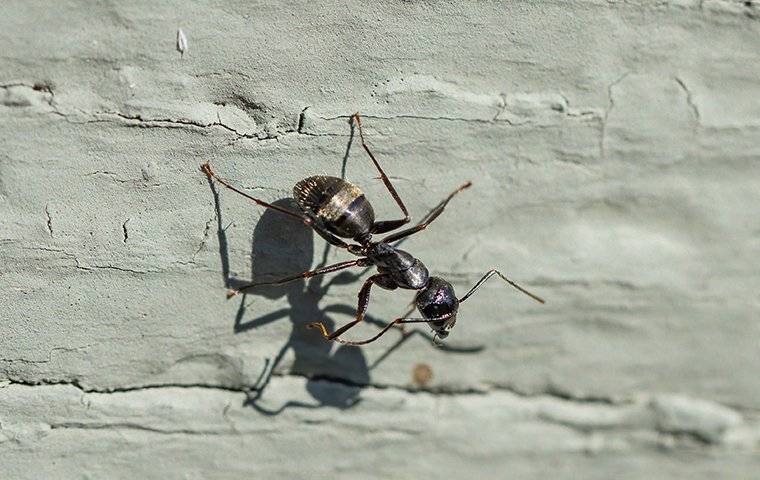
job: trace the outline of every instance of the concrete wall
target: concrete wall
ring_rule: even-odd
[[[760,463],[760,368],[758,312],[760,281],[760,6],[756,0],[574,0],[530,2],[159,2],[3,2],[0,17],[0,453],[4,478],[756,478]],[[362,187],[383,219],[399,213],[355,139],[346,119],[356,110],[363,112],[367,139],[417,220],[466,179],[474,182],[428,230],[403,243],[435,273],[450,280],[461,294],[492,266],[549,300],[544,307],[493,279],[463,306],[446,348],[434,348],[425,329],[404,338],[395,330],[366,348],[337,347],[304,326],[314,320],[340,326],[352,317],[361,280],[354,274],[317,278],[226,299],[227,287],[348,259],[299,224],[265,211],[230,191],[213,192],[198,166],[205,161],[249,193],[272,201],[289,197],[293,183],[312,174],[342,175]],[[346,335],[357,340],[375,334],[380,323],[404,314],[412,293],[374,291],[370,321]],[[174,47],[178,26],[187,34],[188,49],[181,57]]]

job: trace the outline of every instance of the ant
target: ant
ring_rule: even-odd
[[[393,243],[423,230],[439,216],[454,196],[472,185],[467,181],[451,193],[417,225],[391,234],[376,242],[372,240],[372,235],[389,233],[410,222],[411,218],[405,205],[365,141],[359,114],[355,113],[351,118],[357,125],[362,146],[374,164],[385,186],[405,217],[395,220],[376,221],[373,207],[358,187],[340,178],[328,176],[312,176],[298,182],[293,189],[295,199],[301,213],[250,196],[216,175],[207,161],[200,169],[211,179],[260,205],[297,219],[313,229],[329,243],[362,258],[342,262],[287,277],[276,281],[252,283],[228,292],[228,298],[250,288],[263,285],[276,285],[334,272],[353,267],[377,267],[377,272],[365,281],[358,294],[358,311],[355,319],[331,333],[322,322],[309,323],[306,327],[319,329],[325,339],[348,345],[364,345],[376,340],[394,326],[401,328],[407,323],[427,323],[435,333],[434,340],[446,338],[455,324],[459,305],[468,299],[482,284],[495,275],[526,295],[541,303],[546,303],[543,299],[529,292],[495,269],[489,271],[461,298],[457,298],[453,286],[444,279],[430,275],[424,264],[408,252],[398,249]],[[418,291],[413,302],[423,318],[400,317],[394,320],[369,339],[361,341],[350,341],[339,338],[343,333],[363,321],[369,304],[370,290],[373,284],[390,291],[398,288]],[[350,239],[357,243],[347,243],[342,239]]]

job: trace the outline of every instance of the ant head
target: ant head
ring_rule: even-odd
[[[415,299],[415,303],[422,316],[428,321],[428,325],[432,328],[438,338],[444,338],[448,336],[450,329],[454,326],[459,303],[453,288],[450,283],[438,277],[430,277],[427,286],[419,291]]]

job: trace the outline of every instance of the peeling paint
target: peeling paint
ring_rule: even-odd
[[[751,478],[760,468],[760,433],[756,297],[736,293],[760,289],[755,263],[760,225],[750,206],[759,204],[760,104],[757,3],[725,0],[488,2],[382,2],[375,4],[263,5],[254,12],[242,5],[158,4],[147,9],[115,3],[72,3],[57,11],[13,0],[0,22],[6,78],[0,79],[2,201],[0,205],[0,319],[0,449],[7,478],[176,478],[234,478],[301,478],[306,468],[314,478],[424,478],[434,472],[460,478],[648,478]],[[319,262],[348,260],[346,252],[252,204],[212,191],[198,166],[208,160],[235,185],[286,205],[291,185],[311,175],[340,175],[361,188],[382,220],[395,208],[347,120],[360,110],[373,151],[416,220],[420,219],[454,187],[472,179],[472,194],[456,199],[429,228],[403,246],[463,292],[490,268],[499,268],[550,302],[540,309],[518,294],[490,285],[464,307],[444,348],[434,348],[425,326],[391,333],[362,350],[330,344],[304,326],[311,321],[340,325],[355,315],[363,270],[261,289],[228,300],[224,294],[237,283],[312,270]],[[372,334],[405,311],[414,292],[378,290],[356,335]],[[193,55],[172,36],[179,24],[193,35]]]

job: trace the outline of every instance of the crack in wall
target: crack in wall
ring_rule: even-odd
[[[5,90],[6,97],[0,101],[0,104],[8,107],[31,107],[35,105],[28,96],[24,96],[17,98],[13,98],[11,90],[18,88],[31,90],[33,92],[41,92],[48,95],[37,95],[37,99],[41,98],[42,102],[54,108],[54,92],[52,86],[47,82],[10,82],[0,85],[0,89]]]
[[[606,159],[606,140],[608,119],[611,112],[615,105],[613,93],[613,89],[627,77],[632,73],[630,72],[625,72],[619,77],[607,86],[607,90],[608,104],[603,113],[601,120],[600,134],[599,155],[602,160]]]
[[[58,253],[62,254],[66,257],[74,260],[74,264],[75,268],[83,270],[89,270],[88,268],[81,265],[79,260],[75,254],[67,252],[61,249],[39,246],[22,246],[21,248],[24,250],[37,250],[41,251]]]
[[[281,136],[291,134],[310,136],[344,136],[327,133],[316,134],[308,132],[306,128],[306,113],[310,106],[306,106],[300,110],[295,127],[291,128],[280,129],[273,133],[244,133],[222,121],[218,113],[216,122],[204,122],[182,118],[147,118],[140,114],[131,115],[116,111],[102,111],[90,113],[78,110],[78,114],[94,118],[82,121],[75,121],[70,118],[70,114],[64,113],[54,105],[53,91],[51,87],[46,87],[42,90],[50,93],[50,97],[47,102],[54,110],[50,112],[63,117],[68,121],[79,124],[107,122],[111,121],[115,118],[135,123],[128,124],[145,128],[196,128],[200,129],[215,128],[220,128],[235,135],[236,140],[245,139],[256,139],[260,141],[276,140]],[[498,118],[508,109],[507,98],[506,94],[500,94],[496,114],[490,118],[472,118],[452,116],[431,116],[408,114],[384,115],[363,114],[364,118],[383,120],[406,119],[430,121],[462,122],[476,124],[502,124],[512,126],[529,126],[543,129],[545,125],[535,123],[527,117],[524,122],[515,123],[510,118]],[[594,118],[597,114],[593,111],[583,111],[571,112],[566,108],[558,109],[552,108],[570,118]],[[316,116],[323,121],[337,120],[348,120],[352,115],[348,114],[331,117]],[[9,87],[19,85],[31,88],[41,89],[27,83],[8,84]],[[259,111],[264,107],[253,103]]]
[[[650,0],[640,0],[636,1],[626,0],[606,0],[606,2],[601,2],[612,8],[622,5],[629,8],[636,8],[650,10],[661,10],[662,8],[686,11],[694,11],[711,18],[705,14],[743,16],[752,20],[757,20],[758,16],[754,13],[754,8],[757,4],[757,0],[698,0],[690,2],[685,2],[682,0],[663,0],[654,2]],[[576,0],[582,4],[599,4],[600,2],[593,0]]]
[[[508,119],[496,119],[496,117],[491,119],[481,118],[452,117],[448,116],[430,116],[407,114],[402,114],[387,116],[361,113],[361,117],[365,119],[387,120],[406,119],[430,121],[460,122],[478,124],[504,124],[512,126],[519,126]],[[319,119],[325,121],[346,120],[351,119],[352,115],[340,115],[329,117],[318,116]],[[530,125],[538,128],[538,125],[532,124]],[[526,125],[524,122],[518,125]]]
[[[205,383],[173,383],[169,382],[125,387],[113,387],[103,388],[87,387],[82,384],[80,380],[74,379],[63,379],[59,380],[43,379],[31,381],[18,378],[8,378],[3,386],[14,385],[19,385],[29,387],[71,386],[85,393],[107,394],[131,392],[171,388],[190,389],[205,389],[225,391],[237,393],[248,393],[253,390],[249,387],[234,387],[217,384]]]
[[[143,128],[185,128],[189,127],[201,129],[219,127],[236,135],[236,140],[245,139],[255,139],[260,141],[277,140],[282,136],[293,134],[314,137],[343,137],[349,134],[317,133],[311,133],[306,130],[306,111],[311,107],[307,107],[301,110],[296,127],[291,129],[282,129],[273,134],[253,134],[243,133],[227,125],[219,118],[216,122],[206,123],[184,119],[158,118],[144,118],[140,115],[129,115],[113,111],[97,112],[93,115],[106,115],[116,117],[138,123],[132,124]],[[495,118],[502,113],[498,112],[493,118],[475,118],[444,116],[429,116],[410,114],[387,115],[367,114],[361,113],[362,118],[380,120],[391,120],[405,119],[429,121],[459,122],[484,125],[490,124],[492,125],[499,124],[517,127],[544,128],[553,128],[555,125],[544,125],[527,119],[523,122],[516,123],[507,118]],[[590,110],[584,110],[576,112],[564,112],[567,118],[594,119],[598,117],[597,112]],[[323,121],[349,120],[353,114],[331,116],[314,116]],[[93,120],[79,123],[94,123],[108,121],[107,119]]]
[[[206,122],[184,118],[148,118],[140,114],[128,114],[118,111],[101,111],[90,113],[76,109],[78,116],[90,117],[85,120],[76,121],[69,113],[62,112],[53,102],[52,89],[50,89],[51,95],[48,103],[53,109],[51,113],[63,117],[66,121],[74,124],[107,123],[115,120],[127,121],[126,125],[144,128],[186,128],[203,130],[213,128],[219,128],[236,136],[230,145],[244,139],[254,139],[261,142],[272,140],[279,141],[280,137],[287,135],[301,135],[313,137],[343,137],[346,135],[331,133],[313,133],[308,131],[307,111],[312,107],[306,106],[300,110],[294,127],[253,133],[242,132],[224,122],[217,111],[217,121]],[[553,128],[555,124],[545,124],[526,117],[518,123],[509,118],[499,118],[508,110],[507,95],[500,94],[496,114],[489,118],[472,118],[453,116],[430,116],[409,114],[385,115],[363,114],[368,119],[386,120],[407,119],[425,121],[463,122],[468,124],[493,125],[506,125],[516,127],[541,128]],[[570,119],[596,119],[599,115],[593,110],[569,111],[567,98],[564,103],[560,108],[550,107],[555,111]],[[347,120],[353,116],[348,114],[330,117],[318,116],[314,117],[324,121]],[[246,105],[254,105],[259,111],[264,107],[246,100]],[[101,172],[106,175],[111,172]],[[516,113],[519,118],[521,113]],[[246,114],[251,115],[245,110]]]
[[[46,360],[34,360],[23,358],[0,358],[0,362],[5,363],[20,363],[33,365],[38,364],[46,364],[51,362],[54,353],[59,351],[66,352],[74,352],[86,349],[94,345],[90,344],[79,346],[80,347],[54,347],[48,352]],[[6,385],[2,385],[2,381],[0,381],[0,388]],[[11,380],[9,384],[14,382]]]
[[[328,133],[313,133],[306,131],[304,125],[307,107],[301,110],[295,128],[278,129],[273,132],[243,133],[224,123],[219,116],[217,122],[206,123],[190,120],[165,118],[167,119],[150,119],[144,118],[140,115],[128,115],[117,112],[98,112],[94,115],[110,115],[114,117],[137,122],[137,123],[127,125],[145,128],[192,128],[196,129],[221,128],[233,134],[235,138],[227,145],[233,145],[243,139],[255,140],[259,142],[273,141],[279,141],[281,137],[291,135],[300,135],[308,137],[342,137],[343,135]],[[103,122],[113,121],[112,119],[101,119],[92,122]]]
[[[21,358],[0,358],[0,362],[7,363],[13,363],[36,364],[40,364],[49,363],[50,360],[33,360]]]
[[[106,269],[138,274],[161,273],[167,272],[169,270],[156,270],[152,269],[146,270],[140,270],[108,264],[106,265],[92,264],[84,265],[75,254],[56,248],[37,246],[22,246],[21,248],[25,250],[37,250],[41,251],[59,253],[74,261],[74,267],[79,270],[86,271],[91,271],[97,269]],[[178,264],[182,262],[174,262]]]
[[[296,128],[290,128],[280,129],[272,133],[243,133],[223,122],[217,113],[217,122],[205,123],[193,120],[184,119],[162,118],[145,118],[141,115],[129,115],[116,111],[97,112],[92,115],[97,116],[109,116],[133,122],[127,125],[134,125],[143,128],[196,128],[200,129],[217,128],[221,128],[235,135],[235,142],[244,139],[253,139],[260,141],[279,140],[280,136],[291,135],[301,135],[310,137],[331,136],[341,136],[327,133],[321,134],[310,133],[304,130],[305,112],[309,107],[307,106],[300,111]]]
[[[565,427],[585,435],[604,432],[620,434],[631,434],[648,431],[669,439],[672,445],[701,446],[705,448],[732,446],[724,440],[730,432],[747,426],[744,418],[734,410],[722,405],[697,399],[664,395],[641,395],[623,400],[614,400],[604,397],[580,397],[549,387],[528,394],[510,385],[489,385],[484,388],[436,389],[425,389],[372,383],[367,385],[336,377],[310,377],[289,373],[274,373],[275,378],[296,377],[339,387],[399,391],[414,395],[431,395],[435,397],[464,397],[481,396],[503,393],[509,395],[506,399],[508,405],[536,420]],[[61,385],[72,386],[82,392],[81,403],[89,408],[90,402],[84,394],[110,394],[171,388],[220,390],[247,396],[256,389],[203,384],[173,384],[169,383],[132,387],[97,389],[84,387],[78,380],[29,382],[12,380],[7,385],[23,385],[31,388]],[[57,422],[50,425],[52,429],[131,429],[173,434],[240,434],[228,414],[232,403],[227,400],[221,412],[221,419],[229,425],[229,429],[167,429],[130,422],[76,421]],[[515,405],[509,396],[520,400]]]
[[[701,116],[698,107],[694,101],[693,94],[684,81],[679,77],[673,78],[680,88],[686,95],[686,101],[689,107],[698,128],[701,124]]]
[[[85,264],[74,254],[61,249],[48,247],[36,246],[21,246],[20,248],[24,250],[38,251],[58,253],[69,259],[73,260],[73,268],[87,272],[91,272],[95,270],[110,270],[143,275],[152,274],[159,274],[175,272],[187,272],[186,268],[177,270],[170,268],[174,266],[189,266],[193,267],[192,271],[197,273],[199,272],[218,273],[218,270],[211,268],[199,268],[193,260],[186,261],[176,260],[169,263],[168,268],[150,269],[141,270],[127,267],[109,264]],[[13,239],[5,243],[16,243]],[[48,266],[49,269],[54,267]]]
[[[140,127],[149,128],[176,128],[195,127],[203,129],[214,127],[219,127],[232,133],[241,138],[259,138],[255,135],[242,133],[220,121],[208,123],[204,123],[192,120],[183,119],[161,118],[145,118],[141,115],[129,115],[115,111],[106,111],[102,112],[95,112],[94,116],[103,115],[108,115],[117,117],[122,119],[136,122]]]
[[[118,178],[117,173],[105,170],[98,170],[82,175],[87,177],[90,176],[105,176],[109,178],[118,183],[126,184],[127,183],[134,183],[134,180],[127,180]]]
[[[82,266],[76,267],[85,270],[102,269],[109,270],[113,270],[130,273],[140,274],[157,273],[161,273],[161,270],[138,270],[125,267],[121,267],[112,265],[89,265],[85,267]]]
[[[88,430],[133,430],[170,435],[214,436],[223,435],[240,435],[245,433],[258,434],[263,433],[262,429],[250,432],[241,432],[233,428],[223,430],[213,429],[200,429],[196,430],[190,429],[165,429],[129,422],[59,422],[49,424],[51,430],[63,429]]]
[[[296,131],[300,134],[305,134],[304,129],[305,122],[306,118],[306,111],[311,107],[307,106],[306,105],[301,111],[298,118],[298,123]]]
[[[374,382],[356,382],[347,378],[324,375],[309,376],[293,372],[272,372],[272,378],[298,378],[318,382],[324,382],[345,387],[362,389],[369,388],[380,390],[393,390],[405,392],[413,395],[420,394],[427,394],[437,396],[459,396],[486,395],[492,392],[507,392],[523,398],[531,398],[543,396],[576,403],[589,404],[620,405],[627,403],[626,400],[601,397],[577,396],[561,390],[554,386],[548,386],[544,389],[539,391],[527,391],[519,389],[511,385],[493,383],[485,384],[481,387],[442,386],[432,387],[419,387],[408,385],[399,385]],[[77,379],[65,379],[57,380],[43,379],[32,381],[15,378],[9,378],[9,385],[22,385],[30,387],[64,385],[72,386],[86,393],[98,393],[103,394],[129,392],[165,388],[197,388],[221,390],[240,393],[248,393],[256,391],[255,385],[241,384],[235,387],[220,384],[208,383],[166,383],[148,384],[124,387],[110,387],[104,388],[86,387]]]
[[[46,204],[44,210],[45,215],[46,219],[46,224],[50,239],[54,237],[54,233],[53,229],[52,220],[49,210],[49,208],[48,204]]]
[[[128,233],[127,224],[130,220],[129,218],[122,223],[122,227],[123,239],[122,238],[123,244],[127,245],[126,244],[127,242],[129,237]]]
[[[205,247],[210,231],[212,225],[216,220],[216,212],[205,224],[204,230],[201,241],[200,241],[198,246],[196,250],[193,255],[193,258]]]

